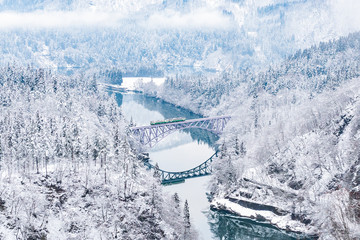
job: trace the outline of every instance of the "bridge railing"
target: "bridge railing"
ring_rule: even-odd
[[[134,131],[140,129],[144,129],[155,128],[159,126],[177,125],[187,123],[199,122],[204,121],[210,120],[225,119],[229,119],[232,117],[230,116],[219,116],[215,117],[202,118],[196,119],[191,119],[180,122],[164,123],[165,124],[153,125],[139,126],[135,127],[131,127],[130,130]]]

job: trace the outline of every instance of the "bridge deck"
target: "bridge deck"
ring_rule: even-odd
[[[131,130],[144,129],[155,128],[159,126],[177,125],[182,124],[197,122],[211,120],[221,119],[226,118],[231,118],[231,116],[218,116],[216,117],[201,118],[195,119],[191,119],[179,122],[168,123],[152,125],[140,126],[136,127],[132,127],[130,128]]]

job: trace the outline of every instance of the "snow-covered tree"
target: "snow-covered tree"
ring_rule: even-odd
[[[114,99],[99,87],[94,79],[85,74],[70,77],[54,74],[48,71],[8,65],[5,69],[0,67],[0,183],[0,219],[4,224],[0,231],[1,239],[23,238],[28,239],[66,239],[73,238],[78,239],[101,238],[112,239],[116,237],[120,239],[179,239],[184,235],[182,216],[172,213],[178,204],[170,200],[168,204],[163,204],[165,198],[171,198],[162,193],[160,184],[136,157],[137,151],[128,139],[127,130],[128,125],[125,121]]]
[[[191,230],[190,214],[189,209],[188,202],[189,201],[185,200],[183,212],[184,224],[184,239],[190,239],[190,228]]]

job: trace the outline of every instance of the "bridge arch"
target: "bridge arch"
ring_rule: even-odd
[[[145,165],[149,168],[147,169],[152,169],[157,173],[161,180],[162,184],[169,184],[182,182],[186,179],[204,176],[209,175],[212,173],[212,168],[211,164],[215,156],[216,158],[218,154],[217,150],[212,156],[205,161],[199,165],[191,169],[183,171],[175,172],[171,171],[167,171],[160,169],[153,165],[147,160],[143,160]]]
[[[197,128],[207,130],[212,132],[216,134],[220,134],[224,131],[225,126],[231,117],[229,116],[219,116],[217,117],[204,118],[196,119],[192,119],[180,122],[167,123],[163,124],[137,127],[131,127],[130,130],[134,136],[138,138],[141,144],[147,146],[151,148],[167,136],[176,131],[192,128]],[[218,154],[217,150],[212,156],[201,164],[191,169],[184,171],[177,172],[173,172],[162,170],[149,163],[148,158],[147,160],[143,160],[145,165],[150,169],[153,169],[159,173],[162,183],[166,184],[178,182],[185,181],[185,179],[203,176],[208,175],[212,173],[212,169],[211,164],[214,157]]]

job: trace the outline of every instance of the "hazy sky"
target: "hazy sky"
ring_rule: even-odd
[[[114,12],[104,12],[79,10],[81,11],[38,11],[22,13],[18,12],[0,12],[0,29],[25,28],[39,28],[70,27],[95,26],[112,27],[121,25],[122,20],[133,18]],[[202,8],[204,9],[197,9],[190,13],[182,13],[170,10],[155,13],[147,18],[140,19],[136,18],[140,26],[154,28],[188,28],[192,29],[197,28],[219,28],[223,29],[231,26],[231,22],[229,17],[223,15],[218,11]]]
[[[27,28],[55,28],[59,27],[63,28],[80,27],[112,27],[121,25],[123,19],[132,20],[137,19],[137,24],[142,27],[151,28],[166,28],[203,29],[209,28],[212,29],[227,29],[235,26],[237,21],[233,18],[223,13],[212,1],[208,0],[209,4],[192,10],[193,11],[182,12],[169,9],[161,11],[155,11],[144,13],[140,12],[135,15],[129,16],[124,15],[124,11],[98,11],[96,6],[74,11],[47,11],[39,10],[31,12],[23,12],[5,11],[0,12],[0,29]],[[324,0],[329,4],[324,4],[324,10],[328,5],[330,10],[327,19],[322,20],[322,24],[331,24],[339,31],[349,32],[359,30],[360,26],[360,15],[358,11],[360,8],[360,0]],[[237,19],[242,14],[247,14],[246,10],[252,5],[256,7],[260,2],[249,0],[244,6],[245,11],[240,11],[234,8],[229,10],[234,11]],[[323,1],[319,1],[319,5]],[[309,15],[313,14],[309,11]],[[234,4],[232,6],[239,6]]]
[[[104,12],[82,11],[35,11],[33,12],[20,13],[18,12],[0,12],[0,28],[6,29],[10,28],[42,28],[65,27],[92,26],[114,26],[117,22],[123,18],[123,16],[112,13]]]

